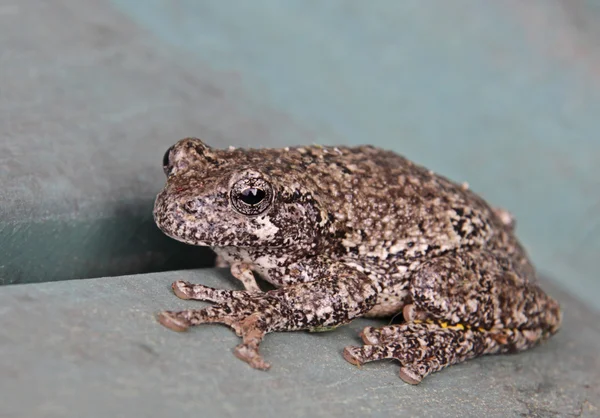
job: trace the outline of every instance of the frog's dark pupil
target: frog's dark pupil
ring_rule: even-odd
[[[261,202],[266,196],[266,194],[264,190],[256,188],[247,188],[240,193],[240,200],[249,205],[255,205]]]

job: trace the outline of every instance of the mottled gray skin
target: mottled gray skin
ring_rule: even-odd
[[[229,264],[233,275],[243,282],[245,291],[220,290],[185,282],[174,282],[173,291],[181,298],[214,302],[208,309],[159,313],[160,323],[179,332],[200,323],[222,323],[232,327],[243,340],[234,353],[255,368],[269,368],[257,350],[265,333],[298,330],[326,331],[362,316],[376,317],[403,314],[403,324],[363,329],[364,347],[346,347],[343,358],[354,364],[395,357],[401,363],[400,378],[414,385],[432,372],[483,354],[515,352],[532,347],[558,331],[561,321],[560,306],[538,287],[534,269],[513,233],[514,223],[508,212],[492,208],[465,185],[458,185],[394,153],[369,146],[351,148],[314,146],[279,149],[212,149],[196,138],[183,139],[168,150],[163,161],[168,183],[156,199],[154,214],[158,227],[168,235],[186,243],[213,247],[219,257],[219,265]],[[275,290],[263,293],[255,282],[253,271],[275,286]]]

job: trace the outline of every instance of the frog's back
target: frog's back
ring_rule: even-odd
[[[310,183],[332,220],[332,232],[337,237],[336,252],[342,256],[364,260],[368,258],[381,265],[383,261],[394,268],[408,265],[411,261],[432,257],[437,254],[468,248],[485,248],[509,258],[522,268],[524,275],[533,278],[534,272],[523,249],[513,234],[512,224],[502,217],[479,196],[470,190],[466,184],[458,184],[423,167],[393,152],[370,146],[354,147],[306,147],[292,149],[301,155],[304,182]]]

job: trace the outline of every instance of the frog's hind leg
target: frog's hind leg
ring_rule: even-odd
[[[414,275],[409,288],[416,312],[425,313],[427,317],[444,321],[452,325],[462,324],[486,330],[499,329],[524,330],[534,331],[539,329],[549,336],[557,332],[561,324],[561,314],[559,304],[540,288],[535,277],[530,277],[533,271],[526,265],[521,265],[521,258],[513,260],[506,257],[500,257],[490,251],[480,250],[466,253],[450,254],[439,257],[423,264]]]
[[[387,358],[397,359],[403,364],[399,376],[408,383],[416,384],[429,374],[454,364],[485,354],[515,352],[532,347],[558,331],[561,321],[561,315],[558,303],[544,293],[538,285],[516,274],[519,270],[511,265],[510,260],[497,258],[494,254],[482,251],[468,254],[443,256],[425,263],[416,273],[411,282],[410,291],[414,302],[403,310],[407,323],[379,328],[366,327],[361,334],[366,347],[347,347],[344,352],[344,358],[355,365]]]
[[[359,365],[369,362],[385,359],[395,359],[401,362],[400,376],[406,383],[417,384],[426,376],[443,368],[475,357],[484,353],[486,346],[485,336],[480,331],[447,328],[443,328],[434,323],[406,323],[398,325],[387,326],[379,329],[371,328],[365,329],[361,335],[366,345],[359,347],[346,347],[344,351],[344,358],[352,364]]]

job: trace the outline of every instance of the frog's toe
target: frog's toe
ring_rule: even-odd
[[[343,355],[345,360],[354,365],[360,366],[368,362],[376,361],[386,359],[394,359],[401,360],[402,356],[398,355],[398,348],[396,345],[377,344],[373,345],[366,345],[362,347],[349,346],[344,349]],[[407,383],[414,385],[420,383],[425,376],[430,373],[430,365],[426,362],[414,364],[403,364],[399,373],[401,379]]]
[[[373,327],[365,327],[360,333],[359,335],[363,342],[368,345],[377,344],[380,342],[380,333],[378,329]]]
[[[353,346],[349,346],[344,348],[343,355],[344,359],[350,363],[356,366],[360,366],[364,364],[363,357],[360,347]]]
[[[353,346],[348,346],[344,349],[343,356],[345,360],[354,365],[361,365],[368,362],[391,358],[394,358],[393,353],[387,351],[387,346],[378,344],[376,345],[366,345],[361,347]]]
[[[412,365],[400,367],[399,376],[404,382],[409,384],[416,385],[420,383],[423,379],[425,373],[421,373],[418,366],[416,368],[413,364]]]
[[[252,367],[256,369],[263,370],[267,370],[271,367],[270,364],[265,361],[259,353],[257,347],[254,347],[250,344],[242,343],[237,346],[234,350],[234,354],[240,359],[246,362]]]
[[[157,319],[160,324],[174,331],[181,332],[185,331],[189,328],[190,324],[184,318],[178,317],[176,313],[168,311],[164,311],[157,315]]]
[[[193,293],[191,288],[192,284],[188,282],[179,280],[180,281],[175,281],[172,285],[172,289],[175,295],[181,299],[187,300],[192,298]]]
[[[233,291],[221,289],[216,289],[200,284],[195,284],[185,281],[180,280],[174,282],[172,285],[172,289],[175,295],[180,298],[186,300],[196,300],[215,303],[222,303],[231,300],[234,294],[239,293],[239,291]]]

